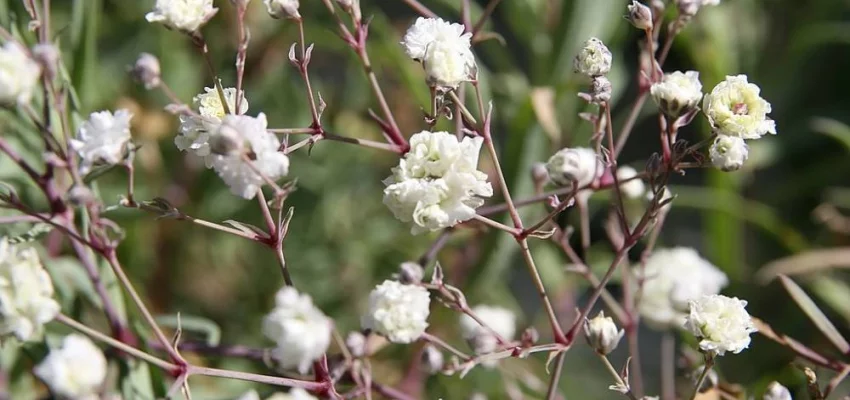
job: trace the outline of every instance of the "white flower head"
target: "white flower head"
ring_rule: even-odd
[[[252,199],[265,182],[265,178],[274,181],[288,174],[289,160],[287,156],[279,151],[280,141],[275,135],[267,131],[267,122],[265,114],[261,113],[256,117],[229,115],[225,116],[217,130],[210,138],[213,144],[218,140],[229,143],[228,152],[224,154],[214,154],[210,156],[212,166],[225,183],[230,187],[232,193],[247,199]]]
[[[752,319],[745,309],[747,302],[736,298],[731,298],[721,295],[706,295],[690,301],[690,309],[684,327],[700,339],[699,345],[701,350],[710,354],[722,356],[728,351],[736,354],[747,348],[750,343],[750,334],[757,331]]]
[[[604,169],[602,161],[598,156],[595,151],[589,148],[578,147],[576,148],[565,148],[560,150],[550,157],[546,165],[550,180],[558,185],[565,186],[570,186],[574,180],[579,187],[588,186],[602,176]]]
[[[61,347],[52,349],[48,355],[34,370],[35,375],[44,382],[50,388],[52,393],[63,398],[78,399],[98,399],[97,393],[104,381],[107,371],[107,361],[102,351],[87,337],[77,334],[70,334],[63,339]]]
[[[442,229],[473,218],[475,214],[475,209],[483,204],[481,197],[488,197],[493,195],[492,187],[487,181],[487,175],[477,169],[478,158],[483,139],[467,137],[460,141],[453,135],[446,132],[433,132],[423,131],[411,136],[410,143],[411,149],[400,161],[398,166],[393,168],[393,175],[384,180],[386,186],[383,201],[398,219],[404,222],[413,222],[412,233],[418,233]]]
[[[86,173],[95,163],[116,164],[120,163],[126,156],[131,137],[130,126],[131,113],[123,108],[113,113],[109,111],[103,111],[92,113],[87,121],[82,124],[78,130],[76,138],[71,140],[70,145],[81,156],[81,170]]]
[[[35,249],[9,243],[8,239],[4,237],[0,241],[0,336],[13,335],[19,340],[24,341],[40,339],[44,324],[52,320],[60,312],[60,307],[57,301],[53,299],[54,289],[51,279],[41,262]]]
[[[180,115],[180,134],[175,137],[175,145],[182,151],[190,152],[200,157],[206,157],[210,155],[209,139],[211,133],[216,131],[227,113],[242,115],[246,113],[249,106],[243,91],[238,113],[236,109],[237,92],[235,88],[224,88],[223,92],[228,107],[226,111],[216,88],[204,88],[204,92],[199,94],[193,98],[193,103],[198,115]]]
[[[300,5],[298,0],[264,0],[268,13],[275,18],[291,18],[300,19],[301,16],[298,10]]]
[[[252,389],[247,392],[246,392],[241,396],[236,400],[260,400],[260,397],[256,390]]]
[[[331,321],[314,305],[309,295],[300,293],[292,287],[284,287],[278,291],[275,297],[275,308],[264,318],[262,328],[265,336],[276,343],[276,348],[272,351],[272,355],[284,369],[295,369],[303,374],[308,372],[312,363],[323,355],[330,344],[332,327]]]
[[[590,347],[601,354],[606,355],[613,351],[617,346],[624,334],[624,330],[618,328],[611,317],[606,317],[601,310],[598,315],[590,320],[586,320],[584,326],[584,333]]]
[[[276,393],[266,399],[267,400],[318,400],[318,398],[310,394],[305,390],[301,388],[292,388],[286,393]]]
[[[159,22],[171,28],[187,32],[192,32],[196,31],[211,18],[219,10],[213,7],[213,0],[157,0],[153,11],[145,15],[148,22]]]
[[[608,48],[604,45],[602,41],[595,37],[591,37],[586,41],[574,60],[574,71],[592,77],[605,75],[610,71],[612,63],[612,54]]]
[[[30,101],[33,91],[37,86],[41,72],[41,68],[39,64],[28,55],[24,48],[23,48],[15,42],[9,41],[4,44],[0,49],[0,105],[26,104]]]
[[[766,116],[771,112],[771,106],[767,101],[760,97],[760,88],[756,85],[748,82],[746,74],[736,76],[727,76],[725,80],[714,87],[711,92],[704,97],[703,110],[716,133],[721,135],[736,136],[745,139],[757,139],[769,133],[776,134],[775,122]]]
[[[422,62],[429,82],[432,86],[450,87],[455,88],[462,82],[474,80],[477,73],[477,67],[471,48],[471,33],[464,33],[465,27],[460,24],[450,23],[438,18],[428,18],[420,17],[407,31],[401,43],[407,55],[413,59]]]
[[[473,312],[489,329],[479,323],[467,314],[463,314],[460,320],[460,326],[463,336],[471,345],[477,354],[484,354],[493,352],[499,347],[498,338],[489,330],[491,329],[496,333],[506,340],[510,341],[514,338],[516,331],[516,315],[510,310],[502,307],[485,305],[479,305],[472,308]]]
[[[763,396],[763,400],[793,400],[792,396],[789,389],[775,381],[769,384]]]
[[[633,199],[637,199],[642,197],[646,191],[645,185],[642,179],[636,177],[638,176],[638,172],[633,168],[629,166],[623,166],[618,168],[616,172],[618,180],[620,183],[620,191],[626,198]]]
[[[653,84],[650,89],[651,96],[661,110],[668,116],[672,118],[676,118],[697,108],[703,96],[702,89],[702,85],[699,79],[699,74],[697,71],[675,72],[664,75],[661,81]]]
[[[655,250],[647,260],[640,276],[643,280],[643,288],[638,307],[641,317],[651,327],[662,330],[681,326],[690,300],[706,295],[716,294],[729,283],[725,274],[708,261],[702,258],[694,249],[685,247],[676,248]],[[639,275],[642,270],[637,269]]]
[[[386,280],[373,289],[369,297],[369,307],[367,313],[361,317],[361,324],[364,329],[369,329],[387,337],[392,343],[410,343],[421,337],[428,325],[427,319],[429,315],[430,296],[427,290],[421,286],[407,285],[391,280]]]
[[[709,150],[710,159],[714,166],[724,171],[734,171],[740,169],[748,157],[748,147],[742,138],[733,136],[719,135],[715,140]]]

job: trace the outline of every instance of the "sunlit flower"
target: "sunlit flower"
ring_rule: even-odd
[[[180,115],[180,134],[175,137],[175,145],[182,151],[190,152],[203,158],[210,154],[209,140],[210,134],[216,131],[227,112],[240,115],[245,114],[249,107],[247,99],[243,96],[238,112],[236,112],[236,103],[237,97],[235,88],[226,88],[222,90],[228,106],[227,111],[223,106],[220,95],[215,88],[204,88],[204,92],[199,94],[193,98],[193,105],[197,111],[197,115]]]
[[[60,307],[57,301],[53,299],[54,290],[51,279],[41,263],[35,249],[12,244],[5,237],[0,240],[0,336],[13,335],[19,340],[24,341],[38,339],[41,335],[44,324],[52,320],[60,312]]]
[[[745,139],[757,139],[768,133],[776,134],[775,122],[766,116],[771,112],[771,105],[760,96],[760,88],[756,85],[748,82],[746,74],[737,76],[727,76],[725,80],[714,87],[712,91],[705,96],[703,107],[704,112],[717,133],[721,135],[736,136]]]
[[[81,170],[86,173],[95,163],[115,164],[120,163],[126,155],[131,137],[130,126],[131,113],[123,108],[114,113],[107,111],[96,112],[91,114],[88,120],[83,123],[78,130],[76,138],[71,140],[70,145],[81,156]]]
[[[724,171],[732,171],[740,169],[748,157],[748,147],[742,138],[733,136],[719,135],[715,140],[709,150],[710,159],[714,166]]]
[[[94,400],[100,398],[97,394],[106,377],[107,369],[107,361],[102,351],[86,337],[78,334],[70,334],[63,339],[61,347],[52,349],[48,355],[34,370],[34,374],[48,386],[52,393],[63,398]]]
[[[591,348],[601,354],[606,355],[613,351],[617,346],[624,334],[624,330],[618,328],[611,317],[607,317],[600,311],[599,315],[589,320],[585,320],[584,329],[585,336]]]
[[[41,69],[40,65],[34,60],[30,58],[24,48],[12,41],[7,41],[0,49],[0,105],[26,104],[30,101],[33,91],[38,85]]]
[[[154,10],[146,15],[147,22],[159,22],[171,28],[188,32],[194,32],[209,20],[219,9],[213,7],[213,0],[157,0]]]
[[[626,198],[633,199],[637,199],[643,196],[646,190],[644,183],[638,176],[638,172],[633,168],[629,166],[622,166],[617,169],[617,177],[620,184],[620,191]]]
[[[299,0],[264,0],[268,13],[275,18],[301,18],[299,11]]]
[[[551,181],[562,186],[570,186],[574,180],[578,187],[584,187],[589,185],[601,177],[604,171],[604,167],[602,161],[593,150],[589,148],[578,147],[576,148],[565,148],[560,150],[551,156],[546,165],[549,175]]]
[[[460,326],[463,336],[470,344],[477,354],[483,354],[490,353],[496,350],[499,344],[498,339],[492,332],[496,333],[504,339],[509,341],[513,340],[516,330],[516,316],[511,310],[501,307],[485,305],[479,305],[472,308],[473,313],[477,316],[486,327],[481,325],[474,319],[467,314],[463,314],[460,320]]]
[[[407,55],[413,59],[422,62],[429,82],[432,86],[457,87],[461,82],[474,80],[477,72],[477,68],[471,48],[471,33],[465,33],[463,25],[450,23],[438,18],[426,18],[420,17],[407,31],[401,43]]]
[[[731,298],[720,295],[706,295],[690,301],[689,313],[684,326],[700,340],[699,345],[702,351],[716,355],[723,355],[728,351],[736,354],[747,348],[750,343],[750,334],[757,331],[752,319],[745,309],[747,302],[736,298]]]
[[[668,116],[672,118],[676,118],[698,107],[699,103],[703,96],[702,89],[702,85],[699,79],[699,73],[696,71],[688,71],[683,73],[679,70],[672,73],[665,74],[661,81],[653,84],[650,89],[651,96],[662,111]]]
[[[583,74],[591,77],[605,75],[610,71],[612,63],[612,55],[609,49],[604,45],[602,41],[594,37],[592,37],[586,41],[574,60],[574,66],[575,72]]]
[[[291,287],[284,287],[278,291],[275,297],[275,308],[263,320],[263,332],[265,336],[276,343],[276,348],[272,351],[272,355],[284,369],[296,369],[303,374],[308,372],[312,363],[323,355],[330,344],[332,327],[331,322],[318,308],[314,306],[310,297],[305,294],[299,294],[297,290]]]
[[[427,290],[420,286],[406,285],[396,281],[386,280],[370,292],[368,312],[361,319],[361,324],[364,329],[369,329],[387,337],[391,342],[400,343],[409,343],[419,338],[424,332],[428,325],[427,319],[429,315],[430,296]]]

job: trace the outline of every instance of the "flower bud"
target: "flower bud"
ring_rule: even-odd
[[[702,85],[699,79],[699,73],[696,71],[688,71],[684,73],[677,71],[672,73],[664,75],[660,82],[654,83],[650,89],[650,94],[663,113],[669,117],[674,119],[698,107],[699,103],[703,96],[702,91]]]
[[[585,336],[589,344],[594,350],[603,355],[607,355],[615,349],[624,334],[624,330],[620,329],[619,332],[612,318],[605,316],[601,310],[598,315],[590,320],[586,320],[584,327]]]
[[[768,385],[767,389],[763,397],[763,400],[793,400],[790,392],[787,388],[775,381]]]
[[[581,187],[589,185],[602,175],[604,168],[602,162],[594,151],[589,148],[564,148],[555,153],[548,161],[546,165],[550,180],[561,186],[566,186],[571,185],[572,181],[576,181],[578,186]]]
[[[158,58],[148,53],[141,53],[131,71],[133,77],[144,85],[146,89],[152,89],[158,86],[161,82],[161,73],[160,64]]]
[[[597,76],[592,78],[591,92],[592,90],[591,96],[592,102],[597,103],[606,103],[610,101],[612,92],[612,85],[610,81],[604,76]]]
[[[366,338],[362,333],[354,331],[348,334],[345,340],[345,344],[352,356],[357,357],[363,357],[366,353],[367,342]]]
[[[627,19],[637,28],[643,30],[651,30],[653,27],[653,17],[651,9],[645,5],[637,1],[633,0],[631,4],[627,6],[629,14],[627,15]]]
[[[264,0],[266,6],[269,14],[274,18],[287,18],[300,19],[301,16],[298,10],[300,5],[298,0]]]
[[[440,372],[442,370],[444,362],[444,357],[442,353],[431,344],[427,344],[423,349],[420,360],[422,366],[428,373],[433,374]]]
[[[610,71],[612,62],[612,55],[609,49],[604,45],[602,41],[594,37],[592,37],[586,41],[574,60],[574,71],[591,77],[605,75]]]
[[[403,262],[399,267],[399,271],[397,277],[399,281],[405,284],[416,284],[421,283],[424,275],[424,271],[421,265],[417,263],[413,262]]]
[[[698,11],[702,4],[702,0],[677,0],[676,3],[680,15],[684,17],[693,17]]]
[[[714,166],[726,172],[733,171],[740,169],[748,157],[748,147],[742,138],[738,137],[723,135],[719,135],[715,140],[709,151],[711,161]]]

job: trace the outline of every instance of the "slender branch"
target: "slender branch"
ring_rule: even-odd
[[[496,7],[502,0],[490,0],[483,12],[478,21],[475,25],[472,30],[473,36],[472,41],[475,42],[475,38],[481,31],[483,27],[487,20],[494,11]]]
[[[615,379],[616,383],[620,386],[624,388],[628,388],[630,390],[624,394],[632,400],[637,400],[635,394],[631,390],[627,382],[625,382],[607,357],[606,355],[596,352],[597,356],[601,359],[607,370]]]
[[[307,58],[307,54],[303,20],[304,19],[298,18],[296,22],[298,26],[301,49],[301,57],[297,65],[300,74],[305,83],[309,102],[312,120],[312,128],[321,133],[322,128],[319,114],[309,76],[308,67],[309,61]]]
[[[558,386],[560,378],[562,374],[566,352],[561,352],[556,356],[555,363],[555,367],[551,374],[550,382],[547,389],[546,400],[554,400],[558,393]]]
[[[318,391],[327,390],[330,385],[326,382],[316,382],[258,374],[195,366],[188,366],[187,371],[187,375],[199,375],[225,378],[249,381],[287,387],[300,388],[311,391]]]
[[[699,391],[712,368],[714,364],[714,357],[706,355],[705,359],[705,363],[703,367],[703,370],[698,379],[692,393],[687,399],[694,400],[699,393]]]
[[[470,359],[470,356],[461,351],[439,338],[426,332],[421,335],[422,339],[430,343],[441,347],[459,357],[461,360],[466,361]]]
[[[437,16],[435,13],[422,4],[417,0],[402,0],[415,11],[421,15],[425,17],[432,18],[436,18]]]
[[[661,372],[661,400],[675,400],[676,396],[675,391],[675,358],[676,344],[674,335],[668,330],[662,334],[660,350]]]
[[[496,229],[501,230],[510,234],[513,235],[521,234],[522,231],[511,227],[486,217],[476,214],[473,219],[482,223]]]
[[[238,39],[238,46],[236,62],[236,96],[234,114],[238,114],[243,100],[242,90],[247,54],[248,40],[247,30],[245,24],[245,20],[248,2],[234,2],[236,6]],[[223,105],[227,101],[222,101]]]

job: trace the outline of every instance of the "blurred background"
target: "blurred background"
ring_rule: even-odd
[[[825,354],[836,354],[776,281],[759,280],[759,271],[769,262],[796,254],[850,244],[850,78],[850,0],[726,0],[718,7],[705,7],[674,43],[665,71],[698,69],[706,92],[726,75],[747,74],[772,104],[779,134],[751,143],[750,159],[742,171],[693,170],[672,180],[671,191],[677,195],[660,240],[660,246],[692,246],[728,274],[732,283],[723,293],[748,299],[750,313]],[[577,116],[590,108],[576,96],[588,83],[572,71],[572,57],[589,36],[599,36],[614,53],[615,132],[636,98],[639,32],[624,20],[626,0],[510,0],[501,2],[485,28],[501,37],[475,45],[485,101],[493,99],[495,140],[514,198],[533,195],[530,167],[563,146],[588,144],[590,125]],[[134,114],[133,138],[142,147],[137,156],[137,198],[165,197],[187,215],[214,221],[235,220],[262,225],[257,203],[234,197],[214,173],[173,146],[179,121],[162,109],[169,101],[160,91],[147,92],[126,74],[141,51],[160,57],[164,79],[186,103],[212,81],[200,55],[186,37],[143,20],[154,0],[54,0],[54,27],[83,115],[103,109],[129,108]],[[327,141],[293,155],[289,179],[297,178],[298,189],[287,201],[296,210],[284,248],[294,280],[336,323],[342,333],[357,329],[369,290],[395,272],[400,262],[419,259],[437,235],[413,236],[381,203],[382,180],[397,161],[393,154]],[[133,210],[117,209],[106,214],[127,229],[119,254],[153,310],[165,316],[181,313],[187,328],[184,340],[261,347],[272,345],[261,335],[260,324],[282,282],[273,254],[262,247],[219,232]],[[512,237],[476,229],[458,229],[438,256],[450,281],[463,289],[472,304],[487,303],[510,307],[520,315],[520,329],[534,324],[545,337],[545,318]],[[344,136],[383,140],[366,110],[376,107],[360,63],[336,33],[336,26],[321,1],[302,1],[307,41],[315,43],[310,72],[315,87],[328,105],[323,118],[326,129]],[[306,127],[311,122],[302,80],[287,59],[288,48],[297,40],[297,26],[290,21],[269,19],[261,0],[254,0],[248,16],[250,32],[245,89],[251,116],[263,111],[274,128]],[[420,67],[405,56],[398,42],[417,14],[402,1],[362,0],[363,15],[371,18],[368,47],[375,70],[402,129],[408,135],[426,128],[421,116],[429,96]],[[537,399],[546,388],[545,355],[507,360],[500,369],[475,368],[467,377],[426,377],[422,398],[465,399],[478,392],[493,399],[506,398],[506,387]],[[750,350],[720,359],[719,375],[758,393],[772,380],[778,380],[802,396],[805,382],[791,352],[755,334]],[[850,288],[845,271],[824,266],[850,267],[850,249],[834,263],[810,262],[814,271],[796,276],[841,331],[847,334],[850,321]],[[565,272],[566,258],[551,242],[537,240],[532,250],[564,321],[570,321],[588,288],[580,277]],[[601,364],[582,343],[568,353],[560,389],[567,399],[618,399]],[[203,29],[225,87],[234,86],[237,35],[233,5],[218,0],[219,14]],[[620,161],[642,170],[647,157],[657,150],[657,121],[653,104],[648,101]],[[416,346],[390,346],[377,355],[372,365],[380,382],[395,385],[403,380],[415,362]],[[604,194],[592,198],[594,244],[587,258],[596,268],[605,269],[613,258],[602,227],[608,203]],[[195,398],[232,399],[250,387],[241,381],[192,379]],[[641,329],[643,363],[647,392],[658,393],[658,334]],[[436,304],[432,309],[432,332],[465,350],[454,312]],[[85,295],[70,294],[85,285],[70,277],[59,290],[85,321],[103,323]],[[126,186],[126,176],[115,170],[97,181],[106,204],[115,205]],[[17,0],[0,0],[0,25],[26,30],[26,14]],[[203,364],[269,373],[262,362],[205,355]],[[427,0],[422,2],[446,20],[460,21],[460,0]],[[693,142],[710,135],[702,117],[679,135]],[[0,179],[23,183],[17,168],[0,159]],[[60,257],[51,262],[51,272],[73,276],[72,261]],[[547,211],[540,204],[521,210],[527,220],[538,219]],[[0,126],[14,131],[17,121],[4,111]],[[473,0],[471,14],[475,22],[487,0]],[[612,357],[617,366],[626,360],[624,344]],[[492,175],[492,162],[484,156],[481,167]],[[575,212],[567,211],[565,223],[574,223]],[[792,262],[790,274],[802,267]],[[274,388],[256,387],[265,394]],[[498,195],[487,204],[501,203]]]

